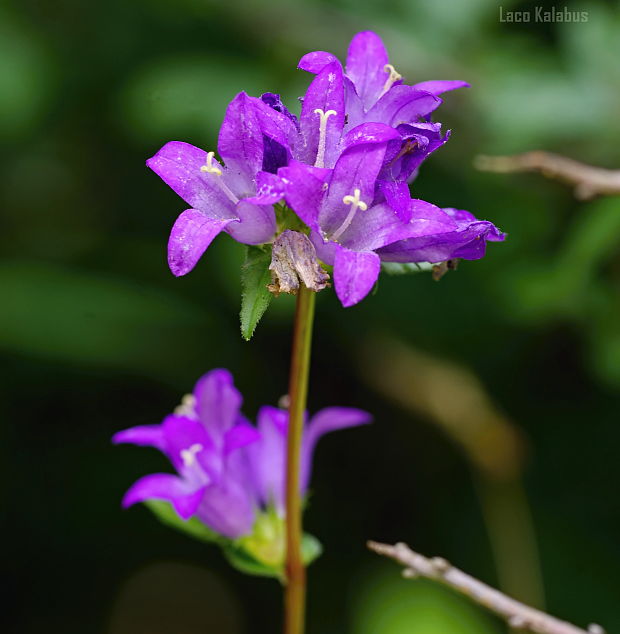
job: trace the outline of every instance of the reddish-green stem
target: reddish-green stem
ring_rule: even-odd
[[[306,583],[306,573],[302,555],[302,503],[300,491],[300,469],[303,428],[307,397],[315,298],[315,293],[301,284],[297,297],[289,385],[289,421],[287,443],[286,500],[286,566],[285,617],[284,630],[285,634],[303,634],[305,621]]]

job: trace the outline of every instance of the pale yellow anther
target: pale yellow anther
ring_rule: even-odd
[[[200,171],[216,175],[222,177],[222,170],[217,164],[213,164],[214,152],[211,151],[207,153],[205,165],[200,167]],[[239,202],[239,198],[234,194],[226,184],[224,178],[220,178],[215,180],[219,187],[232,203],[235,205]]]
[[[315,167],[324,167],[324,163],[326,146],[326,132],[327,122],[330,116],[338,114],[335,110],[331,110],[324,111],[321,109],[316,109],[312,112],[319,115],[319,140],[316,159],[315,163]]]
[[[343,197],[343,203],[349,205],[353,205],[355,209],[359,208],[363,211],[367,211],[367,204],[359,198],[361,194],[361,190],[356,188],[353,195],[347,195]]]
[[[395,69],[393,65],[389,64],[385,64],[383,71],[390,74],[387,79],[381,92],[381,96],[385,94],[392,86],[398,80],[402,79],[402,75],[398,73]]]
[[[180,406],[179,404],[174,410],[175,414],[192,418],[196,415],[195,411],[196,399],[193,394],[187,394],[183,396]]]
[[[205,165],[201,166],[200,170],[203,172],[212,173],[212,174],[221,175],[222,171],[217,165],[213,165],[214,152],[208,152]]]
[[[360,199],[361,191],[355,187],[353,195],[345,195],[342,200],[345,205],[351,205],[351,208],[344,221],[340,227],[331,235],[331,240],[336,241],[346,230],[350,225],[353,220],[358,209],[365,211],[368,209],[367,203]]]
[[[190,467],[194,465],[196,461],[196,454],[203,450],[203,445],[199,443],[195,443],[188,448],[180,451],[180,456],[182,460],[185,467]]]

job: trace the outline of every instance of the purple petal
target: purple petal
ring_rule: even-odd
[[[144,477],[135,482],[125,495],[121,505],[126,508],[136,503],[151,499],[159,499],[171,502],[176,512],[182,519],[186,520],[194,514],[199,506],[205,490],[204,486],[195,488],[184,480],[176,476],[168,474],[153,474]]]
[[[372,251],[396,241],[410,237],[411,233],[410,224],[403,222],[392,208],[384,203],[373,205],[370,209],[357,213],[347,231],[343,233],[339,240],[342,245],[354,251]]]
[[[464,228],[468,225],[473,222],[477,222],[479,220],[472,213],[466,210],[462,210],[453,208],[445,208],[443,211],[455,222],[457,227]]]
[[[456,223],[457,227],[463,229],[468,228],[473,223],[486,222],[484,221],[480,221],[469,211],[450,208],[444,208],[443,212]],[[489,232],[485,237],[487,241],[503,241],[507,235],[502,232],[493,225]]]
[[[342,141],[342,148],[344,150],[366,143],[385,143],[397,140],[401,140],[401,134],[392,127],[380,122],[368,122],[355,127],[348,132],[344,137]]]
[[[256,428],[248,422],[242,419],[225,433],[224,440],[224,453],[227,455],[239,449],[256,442],[260,439],[260,435]]]
[[[256,511],[253,497],[247,489],[230,478],[219,484],[207,487],[202,497],[199,507],[196,512],[197,516],[214,531],[232,540],[251,533],[255,518]]]
[[[214,218],[229,219],[234,217],[234,206],[224,192],[218,180],[224,176],[201,171],[201,167],[206,164],[207,156],[206,152],[188,143],[173,141],[163,146],[160,151],[146,162],[147,166],[151,169],[182,198],[192,207],[204,212]]]
[[[336,293],[344,307],[349,307],[361,301],[370,291],[378,279],[380,268],[380,258],[375,252],[361,252],[349,250],[341,245],[337,245],[334,263],[334,281]]]
[[[473,259],[478,259],[484,256],[486,248],[486,240],[499,241],[505,239],[505,234],[501,233],[491,222],[483,221],[463,222],[460,226],[446,214],[447,221],[453,223],[453,230],[447,230],[448,225],[444,225],[444,231],[433,232],[433,220],[426,225],[422,224],[423,219],[414,220],[412,224],[418,223],[418,236],[395,242],[377,251],[383,261],[402,262],[428,262],[435,263],[454,258]]]
[[[262,135],[266,136],[283,147],[290,157],[291,148],[294,143],[297,136],[297,128],[294,116],[286,110],[280,101],[280,106],[267,104],[261,99],[254,97],[247,97],[248,104],[254,107],[254,115],[258,123]],[[286,112],[281,112],[279,108],[283,108]]]
[[[306,490],[310,480],[312,465],[313,454],[317,443],[322,436],[330,432],[370,423],[373,417],[367,412],[355,408],[331,407],[320,410],[312,417],[304,432],[301,459],[301,479],[302,491]]]
[[[175,222],[171,231],[168,243],[168,263],[171,271],[177,277],[185,275],[191,271],[215,237],[233,221],[229,219],[214,219],[195,209],[189,209],[181,213]]]
[[[333,54],[322,51],[314,51],[303,56],[298,63],[298,68],[317,75],[325,66],[338,60]]]
[[[410,201],[412,218],[409,224],[410,237],[414,237],[450,231],[454,230],[458,226],[446,211],[426,201],[419,199],[411,199]]]
[[[345,97],[345,110],[347,114],[347,121],[345,126],[345,130],[353,128],[364,122],[365,112],[363,103],[356,91],[355,86],[349,77],[345,75],[343,79],[344,83]]]
[[[261,437],[260,442],[250,446],[248,449],[251,460],[256,485],[259,496],[264,504],[273,504],[280,513],[284,511],[285,501],[286,438],[288,421],[288,412],[269,406],[264,406],[259,411],[257,419],[259,432]]]
[[[339,62],[332,62],[323,68],[310,85],[304,98],[300,120],[300,129],[305,144],[301,154],[304,163],[321,167],[333,165],[344,124],[345,119],[343,73]],[[336,112],[326,119],[324,140],[325,144],[324,148],[319,152],[320,129],[322,116],[316,112],[317,108],[326,114],[330,111]]]
[[[263,135],[263,160],[262,169],[266,172],[275,174],[279,168],[287,165],[290,157],[288,148],[284,146],[265,135]]]
[[[396,215],[404,222],[410,222],[412,214],[410,205],[411,197],[409,187],[407,183],[402,181],[376,181],[380,191],[384,196],[388,206],[395,211]]]
[[[431,80],[429,81],[421,82],[414,85],[413,87],[418,90],[422,90],[430,93],[434,95],[438,95],[443,93],[449,91],[464,87],[468,87],[471,85],[467,82],[456,80]]]
[[[278,175],[262,171],[256,175],[256,196],[244,200],[248,202],[259,205],[271,205],[277,203],[284,197],[285,191],[285,186],[281,179]]]
[[[242,397],[239,391],[235,388],[233,378],[229,371],[224,369],[217,369],[209,372],[199,379],[194,389],[194,394],[196,398],[196,410],[200,421],[214,441],[219,447],[223,445],[224,435],[236,422],[242,402]]]
[[[281,178],[285,188],[285,196],[288,204],[305,224],[315,231],[320,231],[318,221],[320,207],[325,196],[324,180],[318,176],[317,168],[313,168],[295,161],[285,168],[281,168],[278,173]]]
[[[112,437],[112,442],[115,444],[127,443],[142,446],[148,446],[157,448],[161,451],[165,451],[165,442],[163,433],[163,429],[161,425],[146,425],[131,428],[118,432]]]
[[[173,414],[166,417],[162,423],[163,433],[165,440],[165,451],[177,471],[188,481],[206,484],[207,480],[217,476],[221,469],[221,460],[218,455],[212,438],[199,421],[180,415]]]
[[[310,238],[315,248],[318,258],[326,264],[333,266],[336,248],[338,243],[324,239],[321,234],[315,231],[310,231]]]
[[[379,121],[391,126],[395,127],[401,124],[416,123],[421,117],[425,117],[433,111],[442,103],[441,99],[428,92],[417,90],[413,86],[402,85],[394,87],[385,94],[366,115],[366,121]]]
[[[375,180],[382,166],[387,143],[364,143],[353,147],[342,153],[334,168],[327,194],[321,206],[319,217],[319,223],[323,234],[333,239],[343,233],[353,217],[361,212],[360,208],[355,209],[355,205],[344,202],[354,196],[359,189],[359,200],[369,208],[374,198]]]
[[[377,100],[382,92],[390,74],[384,69],[389,60],[387,52],[380,37],[371,31],[357,33],[352,40],[349,47],[346,65],[346,74],[354,83],[358,94],[363,102],[366,109],[370,108]]]
[[[275,93],[264,93],[260,98],[263,103],[267,104],[271,108],[281,113],[287,117],[295,125],[296,129],[298,125],[298,120],[296,116],[289,111],[282,101],[280,95]]]
[[[247,191],[251,190],[255,173],[262,169],[263,157],[263,136],[256,113],[255,102],[245,93],[241,91],[231,102],[228,107],[221,127],[218,140],[218,150],[225,162],[228,169],[236,174]]]
[[[442,138],[441,133],[441,124],[435,123],[417,123],[397,126],[401,136],[400,142],[393,141],[389,143],[383,170],[379,178],[386,181],[410,181],[410,176],[414,174],[424,160],[433,152],[448,141],[450,134],[449,130]]]
[[[246,200],[241,200],[236,206],[235,211],[239,221],[229,224],[225,230],[236,240],[241,243],[254,245],[266,243],[272,239],[275,233],[276,227],[276,222],[275,213],[272,206],[262,205],[256,205]]]

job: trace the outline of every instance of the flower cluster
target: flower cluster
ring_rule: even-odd
[[[241,413],[242,396],[235,387],[230,372],[217,368],[203,376],[197,383],[192,394],[186,395],[179,407],[160,424],[134,427],[114,434],[113,442],[155,447],[167,456],[176,471],[176,475],[165,473],[147,475],[138,480],[126,493],[123,500],[124,507],[149,500],[164,500],[171,503],[178,516],[185,521],[194,516],[216,533],[231,540],[237,540],[254,534],[266,524],[284,517],[285,505],[285,473],[288,412],[266,405],[258,411],[257,426],[252,425]],[[370,422],[370,415],[358,409],[333,407],[321,410],[310,419],[305,427],[301,458],[301,493],[305,495],[310,479],[313,453],[318,441],[325,433]]]
[[[422,200],[411,198],[409,187],[423,161],[449,139],[449,131],[443,133],[440,123],[431,122],[431,115],[442,102],[439,94],[468,85],[461,81],[428,81],[408,86],[391,63],[381,39],[371,31],[357,34],[350,44],[345,69],[334,55],[319,51],[307,54],[299,61],[299,68],[315,75],[303,99],[299,118],[290,112],[277,94],[267,93],[258,98],[240,92],[229,105],[219,134],[218,153],[224,163],[218,162],[213,151],[206,152],[184,142],[169,142],[146,164],[191,206],[175,222],[169,241],[169,264],[174,275],[184,275],[192,269],[216,235],[224,231],[241,243],[252,245],[271,244],[283,230],[295,228],[278,223],[274,204],[283,202],[297,214],[322,263],[332,265],[335,290],[344,307],[363,300],[376,282],[383,262],[442,262],[453,258],[476,259],[484,256],[486,241],[501,241],[505,237],[491,222],[478,220],[469,212],[456,209],[443,209]]]

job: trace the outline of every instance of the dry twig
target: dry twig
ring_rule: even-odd
[[[431,559],[412,551],[404,542],[391,545],[368,541],[368,547],[375,552],[393,559],[405,567],[403,574],[407,578],[423,577],[436,581],[449,587],[505,619],[510,627],[527,630],[539,634],[606,634],[601,626],[592,624],[584,630],[513,599],[456,568],[444,559],[437,557]]]
[[[576,197],[581,200],[586,200],[599,195],[620,195],[620,170],[611,170],[592,166],[555,154],[543,151],[532,151],[526,153],[508,156],[478,156],[473,163],[479,170],[501,173],[507,173],[528,171],[539,172],[549,178],[556,179],[575,186],[574,192]]]

